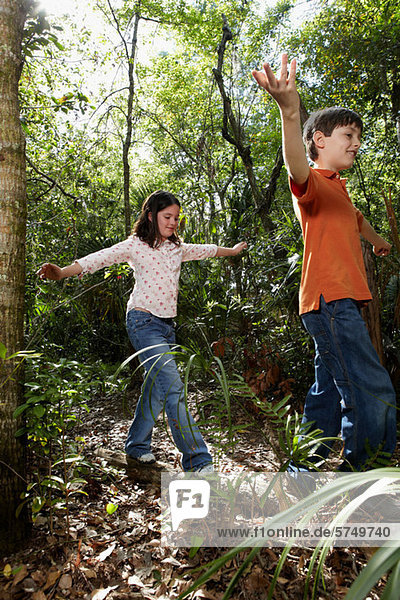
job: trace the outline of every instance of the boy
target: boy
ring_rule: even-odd
[[[304,253],[300,293],[300,316],[315,345],[315,380],[306,397],[303,420],[322,430],[325,437],[336,437],[340,431],[344,444],[344,461],[339,470],[362,470],[369,467],[375,455],[392,456],[396,442],[396,423],[395,394],[388,373],[380,363],[358,308],[371,299],[361,249],[360,234],[373,245],[375,254],[383,257],[389,253],[391,245],[378,235],[351,202],[345,187],[345,180],[340,178],[339,170],[351,168],[360,146],[362,122],[358,114],[346,109],[335,107],[313,113],[304,126],[303,137],[309,155],[316,165],[312,170],[309,166],[302,140],[300,120],[300,102],[295,82],[296,62],[291,61],[289,75],[287,54],[282,54],[280,75],[276,78],[267,62],[261,71],[253,71],[254,78],[276,101],[280,109],[282,124],[283,152],[296,215],[301,224],[304,241]],[[318,450],[319,456],[326,458],[331,446],[321,444]]]

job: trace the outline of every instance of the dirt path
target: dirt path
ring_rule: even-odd
[[[26,550],[3,561],[0,574],[0,600],[19,599],[45,600],[65,598],[91,600],[155,599],[164,600],[177,598],[199,575],[191,570],[223,555],[226,549],[217,548],[191,549],[162,547],[160,540],[160,504],[159,491],[155,486],[135,483],[127,477],[126,472],[116,470],[94,455],[98,447],[122,450],[131,419],[121,396],[91,399],[90,410],[78,432],[85,440],[83,454],[97,469],[87,477],[88,483],[84,488],[87,496],[77,495],[69,507],[69,536],[66,527],[65,510],[55,510],[51,522],[48,516],[39,515],[34,526],[34,534]],[[266,444],[262,423],[250,430],[243,428],[249,418],[243,407],[237,405],[232,413],[237,432],[237,438],[232,449],[226,434],[215,435],[212,418],[202,428],[219,470],[226,472],[273,470],[278,467],[273,454]],[[325,569],[325,589],[318,594],[320,600],[341,598],[368,558],[368,553],[358,552],[356,557],[351,549],[340,549],[330,552]],[[245,570],[232,596],[236,599],[261,600],[267,597],[267,591],[279,558],[279,550],[263,549]],[[280,575],[274,596],[275,600],[299,600],[303,598],[306,574],[311,552],[306,550],[292,549]],[[230,581],[247,554],[246,550],[227,563],[222,571],[201,587],[191,598],[221,599]],[[179,453],[167,436],[161,421],[154,431],[153,447],[158,459],[179,469]],[[201,394],[199,390],[191,390],[189,402],[194,414]],[[370,594],[371,600],[378,599],[378,595]]]

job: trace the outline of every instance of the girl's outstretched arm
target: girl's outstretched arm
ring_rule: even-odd
[[[218,247],[217,252],[215,256],[217,257],[228,256],[234,256],[238,254],[248,247],[246,242],[241,242],[237,244],[232,248]]]
[[[54,264],[50,263],[44,263],[37,272],[37,274],[42,280],[47,279],[54,280],[58,280],[75,275],[79,275],[83,269],[79,263],[75,262],[68,266],[62,268]]]

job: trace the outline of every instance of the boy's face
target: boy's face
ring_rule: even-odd
[[[315,160],[317,167],[334,171],[338,171],[351,168],[361,144],[361,131],[354,123],[348,125],[336,127],[329,137],[319,131],[315,132],[314,137],[314,142],[318,151],[318,158]]]

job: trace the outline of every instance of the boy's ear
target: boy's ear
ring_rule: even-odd
[[[325,134],[318,130],[313,134],[313,140],[315,145],[318,150],[323,149],[325,146]]]

